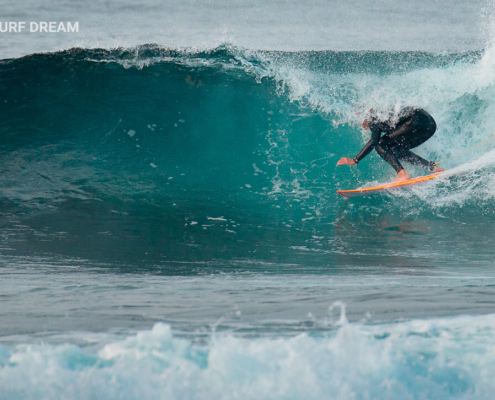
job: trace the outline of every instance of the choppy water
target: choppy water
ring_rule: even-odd
[[[161,5],[142,5],[103,14],[100,18],[140,16],[126,33],[103,26],[82,38],[2,36],[0,68],[0,275],[0,399],[131,399],[140,398],[193,399],[491,399],[495,359],[494,304],[495,140],[444,164],[449,171],[440,179],[408,189],[349,201],[337,195],[335,190],[391,181],[395,172],[373,153],[356,168],[334,166],[341,156],[355,156],[369,137],[360,127],[363,109],[373,107],[381,113],[403,106],[425,107],[437,121],[438,131],[417,153],[437,161],[464,152],[493,135],[495,108],[495,54],[490,37],[490,7],[482,3],[456,4],[447,10],[440,4],[363,3],[361,13],[339,4],[331,18],[356,22],[372,13],[395,16],[388,28],[397,33],[395,42],[385,36],[385,28],[349,37],[336,30],[331,42],[320,42],[311,33],[301,34],[307,22],[294,25],[295,42],[283,41],[287,22],[301,12],[298,4],[273,26],[258,20],[263,32],[244,43],[241,20],[251,20],[258,5],[252,4],[235,19],[225,18],[235,10],[218,2],[193,15],[207,18],[183,35],[168,36],[161,30],[143,31],[139,25],[158,16]],[[208,13],[217,10],[238,34],[232,41],[217,34]],[[111,4],[77,5],[81,21],[92,21],[92,14]],[[190,4],[173,5],[178,24],[184,24]],[[53,4],[60,18],[72,15],[66,4]],[[33,49],[68,48],[79,45],[83,47],[35,55]],[[284,4],[270,3],[259,10],[283,9]],[[319,3],[321,21],[332,9]],[[112,48],[131,38],[136,46]],[[425,172],[412,166],[408,171],[417,176]],[[196,37],[198,46],[180,47]],[[419,21],[411,17],[410,8],[417,9]],[[438,25],[435,37],[427,21]],[[27,8],[18,18],[30,19]],[[9,5],[11,19],[18,7]],[[133,33],[156,35],[154,40]]]

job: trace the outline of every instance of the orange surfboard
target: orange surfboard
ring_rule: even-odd
[[[378,186],[368,188],[364,188],[351,190],[338,190],[337,193],[345,197],[353,197],[364,196],[378,193],[384,190],[392,189],[415,184],[431,180],[437,177],[442,173],[439,172],[434,174],[415,178],[400,182],[396,183],[390,183]]]

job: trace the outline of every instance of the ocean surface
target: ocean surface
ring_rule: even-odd
[[[2,21],[79,21],[79,34],[0,33],[0,399],[281,399],[493,399],[495,379],[495,154],[495,128],[495,30],[492,25],[493,6],[486,2],[395,1],[307,2],[196,1],[140,2],[66,1],[12,3],[1,0]],[[405,106],[425,107],[437,121],[438,132],[416,152],[429,160],[442,160],[475,149],[442,164],[448,171],[435,181],[370,197],[346,200],[335,191],[389,182],[396,173],[373,152],[356,167],[335,166],[342,156],[354,157],[370,137],[359,125],[371,106],[381,115]],[[411,176],[425,175],[419,167],[407,166]]]

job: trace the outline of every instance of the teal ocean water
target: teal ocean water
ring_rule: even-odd
[[[165,27],[153,40],[116,48],[111,40],[131,40],[125,34],[94,40],[95,31],[67,47],[61,37],[39,37],[19,46],[25,36],[5,36],[0,64],[0,399],[492,399],[495,364],[495,211],[495,139],[443,164],[448,171],[435,181],[366,198],[346,200],[335,191],[389,182],[395,172],[373,152],[356,167],[335,166],[340,157],[356,155],[370,136],[361,126],[363,115],[372,106],[381,115],[408,105],[427,109],[438,123],[437,134],[416,150],[424,158],[438,161],[464,152],[495,135],[495,51],[490,38],[480,39],[474,17],[489,30],[489,10],[458,4],[445,14],[425,13],[425,4],[417,2],[423,13],[413,19],[404,4],[365,3],[362,13],[335,6],[355,24],[371,12],[395,16],[396,41],[383,38],[384,29],[357,46],[359,36],[348,36],[333,47],[302,33],[305,25],[294,25],[295,39],[284,42],[280,33],[260,45],[241,22],[251,21],[258,12],[254,3],[232,20],[221,2],[194,15],[194,3],[170,11],[170,15],[192,15],[201,23],[186,34],[175,25],[178,38],[198,40],[199,46],[170,45]],[[219,12],[235,39],[225,40],[205,24],[214,9]],[[140,19],[130,32],[156,17],[158,6],[136,5]],[[438,21],[438,29],[462,25],[463,30],[420,44]],[[299,5],[275,25],[281,33],[300,11]],[[81,21],[89,21],[99,7],[81,10]],[[421,23],[411,43],[406,28]],[[114,12],[123,20],[130,15],[125,7]],[[415,177],[426,172],[412,165],[408,170]],[[274,30],[260,19],[266,38]],[[283,5],[271,3],[260,10],[280,9]],[[328,6],[315,7],[328,18]],[[39,44],[44,52],[31,51]],[[209,42],[209,34],[221,43]]]

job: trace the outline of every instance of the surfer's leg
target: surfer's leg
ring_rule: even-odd
[[[396,154],[393,149],[389,148],[386,140],[381,140],[375,147],[375,149],[380,156],[390,165],[395,169],[397,173],[397,178],[392,182],[399,182],[404,181],[410,179],[409,175],[400,163]]]
[[[436,164],[433,162],[428,161],[407,149],[404,149],[398,153],[398,158],[405,161],[415,165],[420,165],[429,170],[432,171],[434,170]]]
[[[404,160],[415,165],[420,165],[431,171],[435,170],[435,163],[426,160],[409,150],[415,148],[422,144],[432,137],[436,130],[436,124],[432,117],[428,113],[423,110],[417,110],[415,114],[412,117],[412,126],[414,127],[408,135],[404,136],[404,140],[398,143],[394,139],[395,153],[400,160]]]
[[[392,183],[402,182],[411,178],[399,161],[398,156],[397,149],[398,148],[394,147],[395,142],[391,141],[387,136],[383,136],[380,141],[375,147],[375,149],[380,156],[390,165],[397,171],[397,176]]]
[[[386,149],[393,153],[397,159],[406,161],[416,165],[421,165],[426,168],[433,171],[435,167],[435,164],[426,160],[409,150],[422,144],[432,137],[436,130],[436,124],[432,117],[424,110],[417,110],[412,116],[396,130],[382,137],[381,141]]]
[[[391,144],[393,143],[398,145],[402,145],[408,141],[412,139],[412,137],[416,138],[414,134],[415,132],[415,128],[413,125],[413,120],[412,116],[403,123],[395,130],[383,136],[383,139],[387,140]]]
[[[436,130],[436,124],[433,118],[425,110],[417,109],[413,115],[396,129],[385,136],[391,145],[403,147],[409,149],[414,148],[422,144],[432,137]]]
[[[409,179],[411,179],[399,161],[399,159],[415,164],[422,165],[431,170],[435,169],[435,164],[427,161],[410,151],[411,148],[415,148],[429,139],[436,132],[436,124],[432,117],[424,110],[416,110],[416,112],[396,129],[381,138],[379,143],[374,148],[380,156],[395,169],[398,175],[394,182],[398,182]]]
[[[382,140],[375,146],[375,149],[380,156],[390,165],[395,169],[397,173],[404,169],[400,163],[398,158],[394,151],[388,146],[386,141]]]

